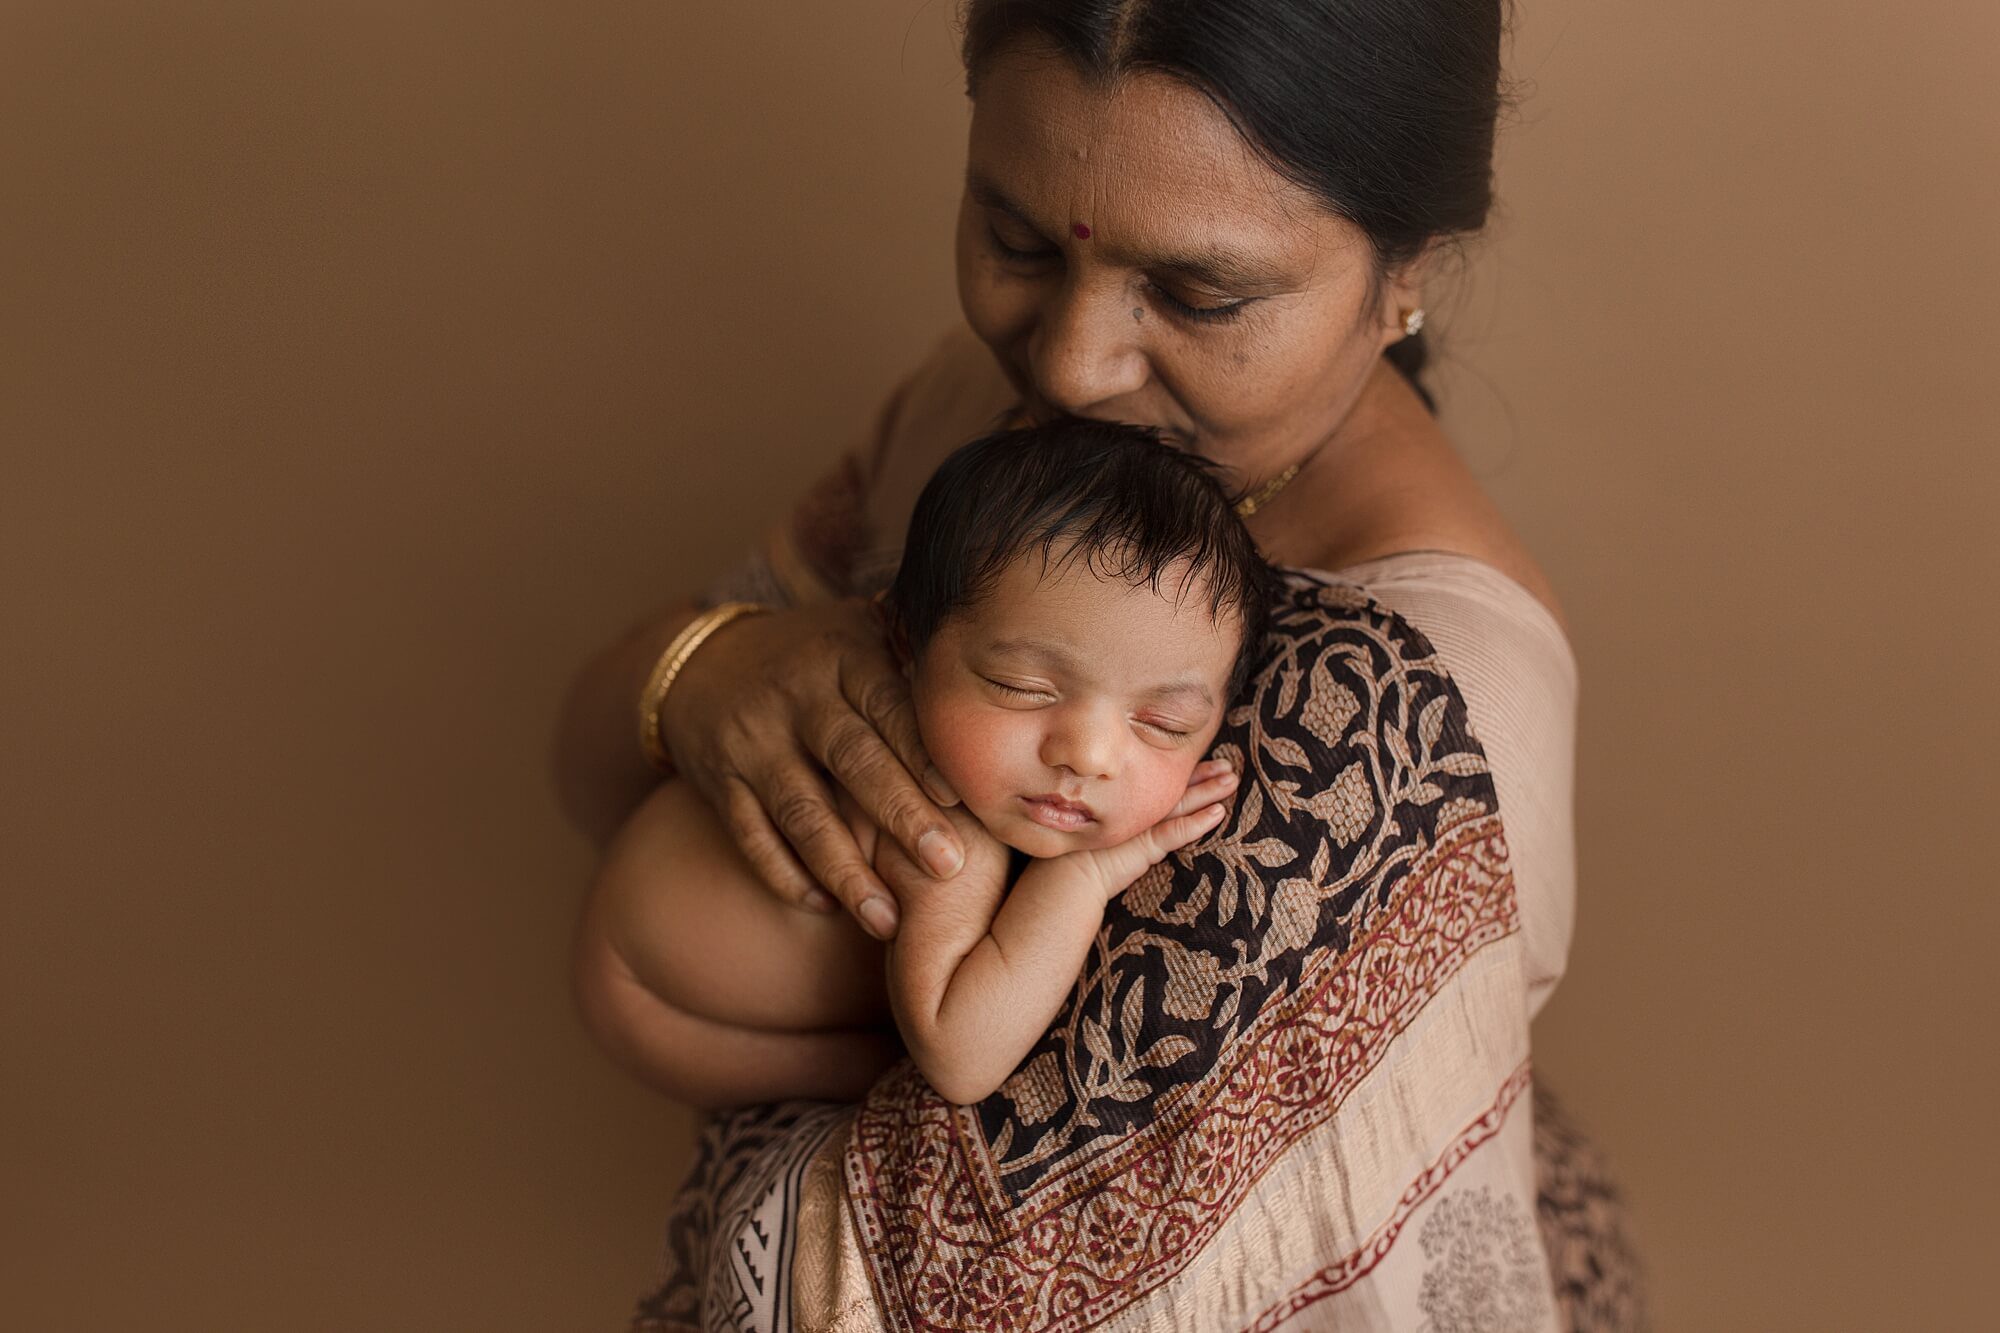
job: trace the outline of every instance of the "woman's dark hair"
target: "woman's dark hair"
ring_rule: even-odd
[[[1108,81],[1130,71],[1153,70],[1178,78],[1208,96],[1267,162],[1369,235],[1381,272],[1414,257],[1433,239],[1477,232],[1484,224],[1492,201],[1491,160],[1499,106],[1502,0],[966,0],[963,52],[971,92],[987,62],[1005,46],[1030,35],[1047,42],[1089,76]],[[1428,352],[1421,333],[1391,344],[1386,355],[1431,403],[1419,380]]]
[[[1276,584],[1210,462],[1170,446],[1151,428],[1064,417],[1047,424],[992,433],[958,449],[939,467],[917,500],[898,572],[885,603],[890,623],[917,655],[951,616],[978,603],[1014,558],[1036,550],[1051,569],[1082,559],[1097,575],[1160,588],[1162,576],[1185,569],[1187,595],[1201,595],[1217,620],[1230,613],[1242,624],[1242,640],[1228,687],[1232,696],[1242,687],[1260,649]]]

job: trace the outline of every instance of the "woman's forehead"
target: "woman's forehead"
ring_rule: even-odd
[[[1078,222],[1089,228],[1088,246],[1108,260],[1150,268],[1190,258],[1256,268],[1311,259],[1328,248],[1347,250],[1365,239],[1359,230],[1258,156],[1214,101],[1184,81],[1156,71],[1133,71],[1107,83],[1088,77],[1066,58],[1040,47],[1014,47],[994,57],[980,72],[968,153],[967,188],[981,205],[1004,205],[1046,234],[1069,236]]]

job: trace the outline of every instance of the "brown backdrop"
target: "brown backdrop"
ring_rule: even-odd
[[[613,1328],[649,1273],[662,1204],[685,1159],[688,1118],[614,1074],[578,1033],[563,990],[564,941],[588,857],[554,814],[543,756],[566,674],[628,617],[723,565],[953,314],[947,243],[963,125],[946,3],[894,0],[817,5],[23,3],[0,7],[0,578],[5,590],[4,1060],[0,1323],[27,1330]],[[1506,211],[1449,302],[1448,411],[1467,452],[1543,557],[1569,605],[1586,674],[1580,801],[1583,902],[1572,973],[1538,1031],[1538,1053],[1623,1169],[1670,1329],[1956,1328],[1981,1322],[1994,1224],[1991,764],[1996,747],[1995,237],[2000,235],[2000,10],[1984,0],[1584,4],[1523,4],[1512,66],[1527,85],[1500,164]]]

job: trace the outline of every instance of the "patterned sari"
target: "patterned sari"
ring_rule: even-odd
[[[1288,574],[1259,665],[1215,743],[1244,776],[1231,817],[1215,834],[1158,865],[1111,904],[1083,973],[1050,1028],[1003,1087],[977,1106],[947,1104],[905,1060],[856,1107],[794,1102],[721,1116],[710,1123],[670,1224],[664,1282],[640,1307],[635,1329],[875,1330],[1310,1329],[1534,1330],[1638,1327],[1635,1285],[1601,1178],[1577,1152],[1542,1156],[1566,1189],[1539,1194],[1523,936],[1502,811],[1463,699],[1424,635],[1354,586],[1301,572]],[[809,499],[740,595],[793,600],[805,570],[826,590],[867,590],[893,568],[893,551],[871,551],[858,529],[877,475],[850,463]],[[1577,1142],[1546,1107],[1541,1147]]]

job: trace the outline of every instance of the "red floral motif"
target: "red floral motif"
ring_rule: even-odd
[[[1095,1269],[1100,1278],[1118,1278],[1124,1276],[1139,1261],[1145,1228],[1142,1214],[1129,1199],[1110,1195],[1100,1195],[1092,1200],[1081,1221],[1084,1238],[1082,1257]]]
[[[1316,1095],[1323,1071],[1326,1048],[1322,1033],[1294,1026],[1278,1034],[1271,1047],[1271,1067],[1267,1076],[1269,1091],[1280,1101],[1298,1103]]]
[[[1053,1257],[1069,1246],[1073,1239],[1073,1228],[1057,1215],[1047,1215],[1035,1221],[1023,1235],[1022,1244],[1026,1253],[1034,1259],[1045,1260]]]

